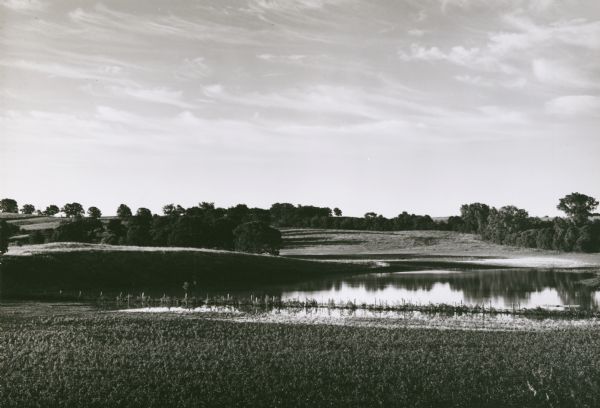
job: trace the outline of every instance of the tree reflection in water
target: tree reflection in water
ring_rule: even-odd
[[[509,307],[513,305],[523,307],[533,307],[549,305],[577,305],[585,309],[598,309],[600,296],[596,297],[596,290],[581,284],[580,280],[595,276],[595,270],[526,269],[522,269],[445,270],[387,273],[377,273],[313,281],[291,287],[282,288],[283,298],[314,298],[318,300],[353,301],[370,303],[384,301],[391,304],[404,301],[415,303],[437,303],[460,302],[467,304],[487,304],[491,302],[494,307]]]

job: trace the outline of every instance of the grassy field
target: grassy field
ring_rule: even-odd
[[[600,266],[600,254],[566,253],[538,249],[522,248],[500,245],[484,241],[474,234],[468,234],[449,231],[397,231],[393,232],[379,231],[356,231],[313,229],[283,229],[284,247],[280,255],[287,256],[337,257],[354,256],[369,256],[404,255],[474,257],[519,258],[541,258],[566,260]]]
[[[258,255],[225,251],[178,248],[149,248],[69,243],[51,244],[14,247],[2,259],[2,293],[3,297],[24,298],[54,297],[62,290],[62,295],[76,296],[81,292],[97,297],[101,291],[107,294],[132,291],[166,291],[175,289],[181,292],[182,283],[188,282],[192,289],[196,286],[206,288],[217,286],[231,288],[249,288],[274,283],[296,282],[332,274],[361,272],[367,270],[369,266],[346,263],[320,262],[264,255]]]
[[[600,400],[600,331],[587,329],[534,332],[496,332],[311,325],[237,323],[190,317],[164,315],[156,316],[86,312],[77,314],[53,315],[0,314],[0,399],[2,408],[38,406],[69,407],[119,406],[138,407],[224,407],[259,406],[302,407],[369,407],[373,406],[456,407],[597,407]]]

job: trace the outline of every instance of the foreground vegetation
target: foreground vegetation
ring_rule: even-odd
[[[60,407],[101,406],[161,407],[256,406],[309,407],[319,406],[362,407],[376,406],[449,407],[499,406],[506,407],[597,407],[600,400],[600,333],[593,329],[576,329],[539,332],[491,332],[312,325],[237,323],[168,315],[154,316],[88,312],[61,316],[0,315],[0,399],[3,407],[55,406]]]

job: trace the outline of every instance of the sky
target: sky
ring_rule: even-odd
[[[113,215],[120,203],[159,211],[163,204],[178,203],[187,207],[206,200],[224,208],[242,202],[250,206],[269,207],[273,202],[340,207],[346,215],[361,216],[369,210],[392,218],[403,211],[436,216],[457,214],[461,203],[484,202],[497,207],[512,204],[539,216],[558,215],[558,198],[575,191],[600,198],[600,2],[587,0],[294,0],[132,1],[0,0],[0,196],[42,207],[76,201]]]

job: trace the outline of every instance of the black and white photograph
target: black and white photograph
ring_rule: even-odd
[[[171,407],[444,407],[600,407],[600,2],[596,0],[0,0],[0,408]]]

